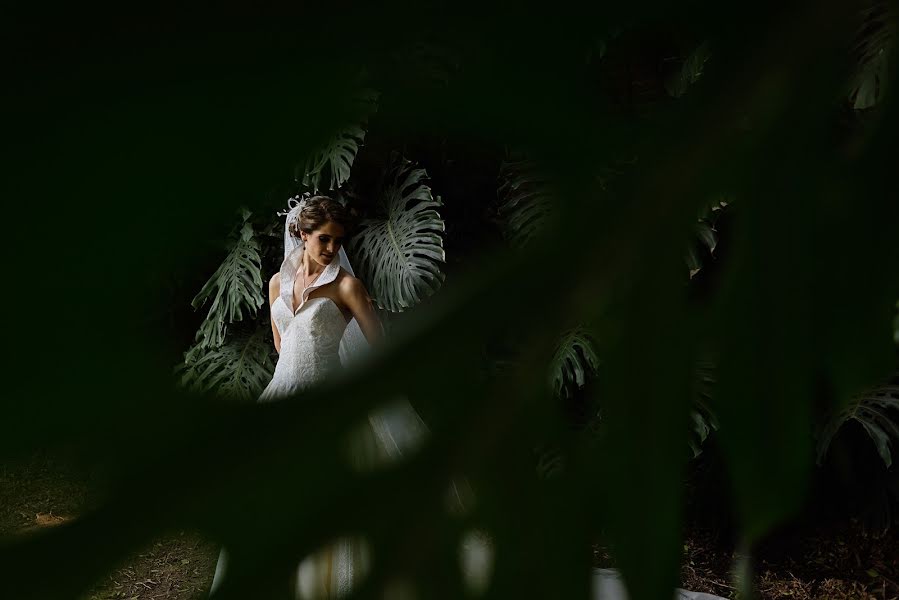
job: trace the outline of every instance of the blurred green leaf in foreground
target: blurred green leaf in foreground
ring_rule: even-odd
[[[5,196],[9,277],[23,293],[8,295],[6,339],[14,346],[0,418],[0,458],[13,461],[50,447],[103,471],[109,488],[104,503],[78,519],[35,535],[5,539],[0,547],[0,598],[69,598],[85,590],[128,552],[167,528],[192,527],[244,553],[221,597],[276,597],[300,558],[338,535],[363,534],[372,546],[372,574],[353,597],[371,597],[399,580],[427,599],[462,595],[456,551],[470,529],[488,532],[497,554],[486,596],[586,598],[590,588],[590,544],[599,537],[610,541],[634,600],[666,598],[676,583],[683,489],[697,361],[713,350],[719,366],[711,410],[716,414],[741,532],[747,548],[800,507],[814,456],[810,417],[819,399],[836,406],[887,377],[897,361],[890,326],[899,292],[899,209],[893,169],[899,140],[895,61],[878,62],[876,104],[847,98],[860,15],[850,5],[754,6],[625,4],[539,11],[454,5],[345,7],[324,3],[276,18],[270,13],[131,20],[101,31],[84,14],[10,18],[6,67]],[[358,116],[351,106],[361,73],[380,100],[365,140],[390,139],[395,147],[464,147],[474,156],[485,148],[522,147],[546,168],[554,219],[520,249],[490,243],[473,249],[431,297],[395,327],[389,344],[361,371],[278,406],[236,405],[179,391],[170,371],[197,328],[188,306],[238,205],[264,215],[281,207],[296,168]],[[590,442],[572,428],[545,382],[560,332],[584,323],[599,346],[604,427]],[[370,408],[406,395],[429,423],[430,442],[400,464],[359,473],[345,463],[342,441]],[[729,250],[699,272],[703,294],[694,295],[682,256],[694,241],[697,213],[721,195],[734,199]],[[429,39],[452,39],[457,60],[447,83],[422,82],[402,66],[403,51]],[[666,91],[665,57],[699,49],[704,53],[677,98]],[[485,349],[512,332],[519,353],[512,369],[484,376]],[[550,438],[568,455],[562,473],[538,478],[532,448]],[[481,211],[493,197],[445,192],[433,183],[448,212]],[[464,475],[476,499],[464,514],[447,510],[448,482]],[[621,160],[632,165],[608,182],[601,172]],[[621,31],[596,53],[597,31]]]

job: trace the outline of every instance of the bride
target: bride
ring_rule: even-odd
[[[343,247],[349,222],[347,212],[340,203],[326,196],[313,196],[294,203],[286,218],[284,259],[280,270],[269,281],[269,297],[274,344],[279,356],[272,380],[258,398],[258,402],[268,402],[290,397],[349,366],[382,338],[382,329],[365,286],[355,276]],[[304,599],[336,598],[347,595],[369,565],[368,549],[361,540],[340,539],[303,560],[298,567],[294,590],[294,597]],[[368,415],[369,429],[361,432],[368,438],[364,445],[373,456],[359,457],[364,461],[383,458],[394,459],[418,445],[428,430],[410,404],[402,402]],[[486,538],[476,536],[463,545],[463,573],[469,585],[483,590],[489,579],[493,550]],[[593,569],[593,597],[605,600],[625,600],[628,595],[618,573],[607,569]],[[210,592],[214,594],[225,577],[228,553],[222,548]],[[718,596],[677,590],[674,597],[685,600],[713,600]]]
[[[365,344],[358,337],[360,330],[368,344],[377,344],[381,336],[381,327],[365,287],[354,275],[342,246],[349,220],[344,208],[340,203],[325,196],[314,196],[288,213],[285,236],[285,257],[280,270],[271,279],[269,285],[272,330],[279,357],[273,379],[258,398],[260,402],[275,400],[287,396],[319,381],[341,368],[341,362]]]
[[[370,346],[380,343],[383,334],[379,320],[365,286],[355,276],[343,247],[350,218],[342,204],[326,196],[314,196],[293,202],[285,223],[285,248],[282,266],[269,282],[269,298],[274,345],[279,355],[272,380],[259,396],[258,402],[269,402],[287,398],[331,376],[360,358]],[[295,589],[296,598],[331,598],[348,594],[352,581],[366,569],[368,562],[366,547],[360,540],[341,539],[304,560],[298,567]],[[417,443],[427,430],[411,405],[402,403],[368,416],[370,430],[361,432],[371,439],[363,446],[380,457],[397,457]],[[210,592],[214,593],[224,580],[229,554],[222,548]]]

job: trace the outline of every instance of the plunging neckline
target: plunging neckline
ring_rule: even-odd
[[[331,298],[327,296],[320,296],[318,297],[308,298],[305,302],[301,304],[293,314],[295,316],[298,314],[299,310],[303,308],[308,302],[312,300],[323,299],[329,300],[334,306],[340,310],[339,306],[337,306],[336,302]],[[342,315],[342,311],[341,312]]]
[[[307,290],[314,291],[315,287],[320,287],[316,285],[330,266],[330,263],[317,275],[313,283],[311,283],[308,287],[304,287],[301,291],[301,300]],[[298,307],[293,311],[295,316],[299,310],[309,299],[308,297],[297,305],[295,294],[295,286],[292,287],[291,294],[292,305]],[[299,270],[294,276],[294,280],[296,281],[297,275],[301,275]],[[303,275],[303,281],[305,286],[305,275]]]
[[[300,245],[289,253],[282,264],[280,272],[281,278],[281,289],[279,295],[287,308],[295,315],[308,300],[311,293],[315,290],[334,281],[338,276],[340,269],[339,256],[334,256],[332,260],[317,277],[315,281],[301,292],[300,302],[297,302],[295,295],[295,283],[302,273],[303,263],[304,247]],[[336,307],[340,309],[336,302],[332,299]],[[343,316],[343,310],[340,311]]]

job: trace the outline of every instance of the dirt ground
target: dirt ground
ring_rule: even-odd
[[[788,554],[762,550],[755,565],[756,585],[760,597],[765,599],[788,598],[796,600],[817,599],[845,600],[852,599],[894,599],[899,597],[899,586],[896,581],[899,570],[899,539],[895,526],[887,536],[877,538],[866,535],[858,523],[846,523],[843,528],[818,535],[805,535],[787,542],[791,547]],[[693,529],[688,533],[685,542],[685,557],[681,572],[683,588],[711,593],[731,598],[735,591],[729,581],[729,575],[735,563],[736,553],[727,549],[712,533]]]
[[[815,535],[794,533],[784,538],[777,548],[760,552],[755,566],[756,584],[761,599],[788,598],[794,600],[819,599],[870,599],[885,600],[899,598],[899,533],[894,526],[886,536],[876,537],[865,534],[859,525],[848,521],[840,527]],[[182,600],[205,597],[212,579],[217,555],[217,545],[194,532],[176,531],[167,533],[132,555],[127,557],[80,600]],[[90,478],[82,473],[74,473],[42,456],[11,468],[0,466],[0,537],[15,536],[34,528],[54,526],[74,518],[90,504]],[[684,558],[681,571],[681,587],[730,598],[735,598],[732,573],[736,555],[733,549],[714,532],[688,525],[684,543]],[[597,566],[614,566],[614,560],[598,546],[594,557]]]

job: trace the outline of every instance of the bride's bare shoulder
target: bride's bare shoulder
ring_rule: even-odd
[[[277,297],[280,292],[280,273],[276,272],[269,280],[269,293],[272,298]]]
[[[337,286],[341,295],[356,295],[360,294],[368,295],[364,285],[360,280],[349,273],[345,269],[341,268],[337,278]]]

